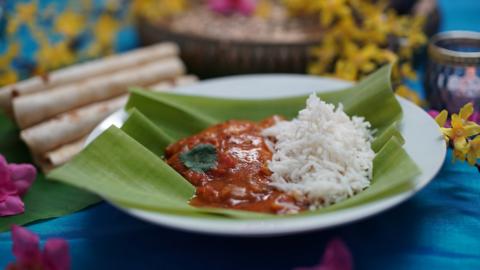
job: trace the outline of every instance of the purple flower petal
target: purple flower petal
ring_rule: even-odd
[[[293,270],[349,270],[353,269],[353,261],[352,256],[348,248],[341,239],[335,239],[330,241],[327,246],[324,253],[322,260],[320,264],[312,267],[302,267],[296,268]]]
[[[20,214],[24,212],[24,204],[20,198],[21,195],[25,194],[35,179],[36,177],[36,168],[29,164],[8,164],[3,155],[0,155],[0,216],[6,216]]]
[[[28,267],[32,267],[37,266],[41,264],[41,255],[39,245],[39,238],[37,235],[22,227],[14,225],[12,228],[13,252],[17,260],[17,264],[20,269],[28,269]]]
[[[349,270],[353,268],[353,261],[352,256],[348,248],[342,240],[338,239],[333,239],[327,246],[323,260],[324,265],[330,267],[329,269],[344,270]]]
[[[20,214],[24,212],[24,204],[23,202],[18,195],[10,195],[0,194],[0,217],[7,216],[16,215]]]
[[[0,190],[2,186],[3,185],[8,182],[10,182],[10,176],[7,162],[3,155],[0,155]]]
[[[427,113],[433,118],[437,117],[440,113],[438,112],[440,111],[434,110],[429,110]]]
[[[234,8],[232,4],[232,1],[228,0],[209,0],[208,3],[209,8],[213,11],[226,15],[227,15],[233,12]]]
[[[64,239],[51,239],[46,242],[43,253],[41,252],[39,242],[39,237],[35,234],[24,228],[15,225],[12,227],[13,253],[16,258],[16,262],[9,264],[7,268],[9,270],[31,270],[35,269],[42,270],[70,270],[70,258],[68,244]]]
[[[17,190],[19,195],[23,196],[27,191],[30,187],[36,178],[37,171],[36,171],[35,167],[30,164],[9,164],[8,167],[10,174],[10,178]]]
[[[18,268],[16,264],[12,263],[8,264],[5,270],[24,270],[19,268]]]
[[[8,166],[9,166],[6,160],[3,155],[0,155],[0,202],[4,200],[7,196],[14,195],[18,195],[17,190],[14,184],[12,183]]]
[[[222,14],[227,15],[237,12],[247,16],[252,14],[255,10],[256,6],[256,0],[209,0],[208,5],[211,10]]]
[[[244,15],[248,16],[252,14],[255,10],[256,6],[256,2],[253,0],[238,0],[236,4],[236,10]]]
[[[17,189],[12,181],[8,180],[0,184],[0,201],[2,201],[1,197],[2,198],[4,196],[18,195]]]
[[[70,270],[71,259],[70,259],[68,243],[62,239],[51,239],[46,242],[44,249],[43,256],[43,264],[45,270]]]
[[[469,120],[478,123],[476,124],[480,124],[480,112],[475,112],[470,116]]]

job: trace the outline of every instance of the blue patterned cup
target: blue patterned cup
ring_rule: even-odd
[[[456,112],[465,104],[469,102],[473,102],[475,109],[480,110],[480,32],[458,31],[450,31],[437,34],[431,40],[429,44],[428,51],[429,58],[425,80],[425,87],[427,91],[428,99],[432,108],[437,110],[446,109],[452,112]]]

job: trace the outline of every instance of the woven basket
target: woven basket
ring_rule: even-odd
[[[206,78],[236,74],[257,73],[305,73],[310,59],[310,48],[321,40],[304,42],[273,43],[242,41],[228,41],[172,31],[165,25],[151,23],[144,19],[138,18],[138,29],[142,43],[146,45],[163,41],[172,41],[178,43],[181,49],[181,56],[185,63],[189,72],[195,74],[201,78]],[[428,2],[427,9],[421,11],[428,19],[426,26],[426,34],[433,34],[438,28],[440,20],[440,14],[435,0],[419,0],[419,2]],[[411,1],[409,11],[415,5],[415,1]],[[401,6],[405,10],[405,1]]]

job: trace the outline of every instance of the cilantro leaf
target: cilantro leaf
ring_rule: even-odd
[[[194,147],[188,151],[186,151],[180,154],[180,159],[186,167],[194,171],[199,172],[204,172],[217,166],[217,152],[215,146],[211,144],[199,144]]]

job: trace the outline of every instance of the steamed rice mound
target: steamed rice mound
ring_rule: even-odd
[[[305,109],[301,110],[296,118],[290,121],[279,121],[273,126],[264,130],[262,135],[269,139],[269,144],[273,153],[273,157],[268,166],[272,173],[271,179],[272,185],[281,190],[307,200],[311,209],[321,208],[344,200],[363,190],[369,186],[372,176],[374,152],[371,148],[372,135],[370,123],[362,117],[350,117],[344,112],[341,103],[337,108],[333,105],[320,100],[316,95],[312,93],[307,100]]]

